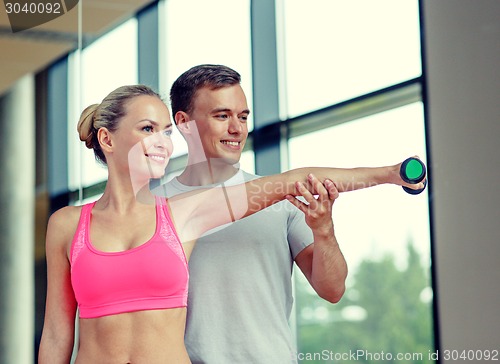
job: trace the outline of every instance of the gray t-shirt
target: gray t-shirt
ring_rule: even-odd
[[[249,217],[210,231],[198,240],[189,261],[190,274],[187,323],[185,341],[192,363],[221,364],[285,364],[296,363],[296,348],[288,322],[293,302],[291,277],[293,260],[298,253],[313,241],[312,232],[305,222],[304,214],[287,201],[282,201]],[[199,188],[183,185],[176,178],[155,189],[154,193],[169,197]],[[245,182],[259,177],[240,170],[237,174],[223,184],[227,186]],[[214,209],[223,207],[214,205]]]

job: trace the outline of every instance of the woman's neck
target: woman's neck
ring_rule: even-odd
[[[153,205],[155,202],[154,196],[149,189],[149,180],[139,184],[139,183],[132,184],[130,180],[126,181],[114,179],[110,176],[106,184],[106,187],[102,196],[99,200],[99,204],[102,208],[106,207],[110,207],[117,211],[125,213],[134,208],[137,204],[146,205]]]

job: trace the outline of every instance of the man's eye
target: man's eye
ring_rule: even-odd
[[[219,114],[215,116],[220,119],[224,119],[228,118],[228,115],[226,114]]]

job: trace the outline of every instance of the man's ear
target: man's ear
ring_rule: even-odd
[[[185,112],[181,111],[178,111],[175,115],[174,117],[175,123],[182,134],[189,134],[191,133],[190,122],[189,124],[190,119],[189,115]]]
[[[100,127],[97,133],[97,138],[102,150],[108,152],[112,152],[113,147],[112,136],[110,132],[107,128],[104,127]]]

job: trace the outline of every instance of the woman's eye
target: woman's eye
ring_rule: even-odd
[[[153,131],[153,127],[151,126],[147,126],[143,127],[143,130],[147,132],[151,132]]]
[[[172,129],[168,129],[164,131],[164,135],[168,137],[170,137],[172,134]]]

